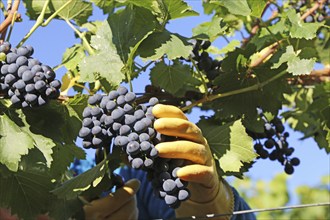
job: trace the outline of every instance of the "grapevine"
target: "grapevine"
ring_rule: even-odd
[[[161,198],[169,207],[176,209],[182,206],[186,200],[193,199],[194,186],[177,177],[177,171],[191,162],[184,160],[159,157],[156,145],[162,142],[178,141],[178,137],[160,135],[154,128],[155,117],[152,113],[153,107],[158,104],[176,105],[200,129],[209,146],[219,177],[234,176],[240,178],[264,165],[273,167],[275,161],[280,164],[280,172],[298,179],[306,169],[309,160],[318,161],[312,165],[329,166],[315,154],[305,155],[312,146],[305,149],[303,145],[311,139],[317,150],[329,155],[329,82],[330,78],[329,59],[329,0],[324,0],[242,1],[192,1],[178,0],[150,1],[24,0],[0,1],[1,17],[0,38],[0,212],[2,207],[24,219],[33,219],[40,214],[45,214],[55,219],[70,219],[78,213],[84,213],[83,206],[123,186],[127,180],[116,174],[116,170],[123,165],[144,172],[156,196]],[[85,163],[91,154],[92,162]],[[301,140],[302,148],[296,143]],[[317,171],[326,170],[316,167]]]

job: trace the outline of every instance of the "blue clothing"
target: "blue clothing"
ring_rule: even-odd
[[[164,219],[173,219],[175,216],[174,210],[166,205],[164,200],[159,198],[154,195],[152,186],[150,181],[147,180],[146,172],[126,167],[119,169],[119,173],[127,182],[127,180],[135,178],[140,180],[141,184],[140,188],[137,193],[137,201],[139,212],[139,220]],[[246,202],[241,198],[236,190],[232,187],[235,202],[234,211],[246,210],[250,209]],[[232,216],[231,220],[256,220],[255,216],[252,212],[251,214],[236,215]]]

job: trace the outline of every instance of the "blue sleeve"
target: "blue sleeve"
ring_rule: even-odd
[[[131,169],[133,168],[124,167],[119,170],[119,173],[126,181],[133,178],[139,179],[141,183],[140,189],[137,193],[137,201],[139,212],[139,220],[154,219],[171,219],[175,218],[175,214],[174,210],[166,205],[164,200],[159,198],[153,193],[153,189],[151,184],[148,180],[145,172],[141,170]],[[234,211],[249,210],[250,208],[245,201],[241,198],[236,190],[232,188],[234,195]],[[256,220],[256,216],[253,213],[249,214],[236,215],[232,216],[231,220]]]
[[[239,196],[238,192],[232,187],[233,192],[234,196],[234,211],[250,210],[250,208],[243,198]],[[254,213],[244,213],[246,214],[234,215],[232,216],[231,220],[256,220],[256,215],[255,217]]]

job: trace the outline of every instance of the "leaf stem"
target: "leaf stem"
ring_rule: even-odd
[[[85,36],[85,33],[80,32],[68,19],[65,19],[66,22],[73,30],[79,37],[83,42],[83,44],[85,48],[88,52],[90,55],[94,55],[95,53],[94,49],[91,46],[87,40]]]
[[[269,28],[267,25],[264,26],[266,29],[270,34],[276,41],[279,47],[282,49],[282,44],[281,46],[280,41],[275,35]]]
[[[46,10],[50,2],[50,0],[46,0],[43,6],[42,10],[35,23],[31,29],[29,31],[18,44],[17,47],[18,47],[22,46],[27,39],[31,36],[38,27],[42,24]]]
[[[240,89],[235,90],[223,93],[216,94],[203,97],[202,99],[196,101],[189,105],[182,108],[181,109],[182,111],[186,111],[202,103],[213,101],[213,100],[230,96],[244,93],[260,89],[264,87],[264,86],[281,77],[286,74],[286,71],[283,71],[263,82],[247,87]]]
[[[202,73],[201,72],[198,68],[195,62],[195,59],[194,61],[191,57],[189,58],[193,66],[196,70],[200,77],[202,81],[205,92],[205,96],[209,95],[208,94],[208,88]]]
[[[86,86],[76,83],[73,85],[84,89],[91,95],[93,94]]]
[[[47,26],[50,22],[50,21],[56,17],[62,10],[70,4],[73,0],[70,0],[68,1],[64,4],[49,17],[46,21],[41,24],[43,27]]]

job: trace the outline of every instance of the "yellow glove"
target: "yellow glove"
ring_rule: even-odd
[[[127,182],[122,188],[119,188],[115,193],[111,193],[107,196],[93,201],[89,204],[84,206],[85,218],[87,220],[103,220],[108,219],[115,220],[119,219],[132,220],[138,219],[138,211],[136,197],[135,195],[138,190],[140,186],[140,182],[136,179],[132,179]]]
[[[177,172],[177,176],[181,179],[189,182],[188,187],[191,193],[191,197],[180,205],[175,211],[176,217],[203,216],[210,214],[232,213],[234,205],[233,193],[229,185],[223,179],[219,179],[214,160],[206,139],[202,135],[201,131],[194,123],[190,122],[181,110],[174,106],[159,104],[153,107],[152,113],[157,119],[154,123],[154,128],[160,133],[165,135],[178,137],[180,140],[169,142],[163,142],[156,145],[160,157],[167,158],[185,159],[192,162],[180,168]],[[229,215],[218,219],[230,219]]]

